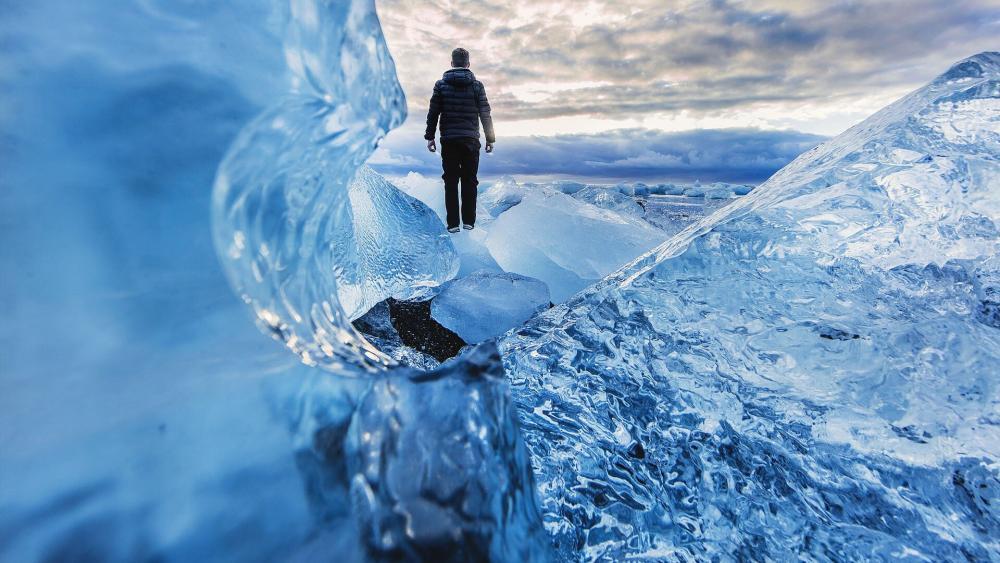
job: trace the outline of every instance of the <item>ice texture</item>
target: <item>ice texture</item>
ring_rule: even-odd
[[[492,217],[497,217],[502,213],[521,202],[527,188],[519,183],[512,176],[503,176],[491,185],[478,196],[477,202],[485,208],[489,212]]]
[[[463,231],[449,238],[459,256],[459,268],[456,277],[464,277],[480,270],[500,272],[504,271],[493,258],[484,242],[491,227],[492,217],[481,198],[477,202],[477,220],[473,231]],[[436,212],[441,223],[439,228],[440,232],[445,232],[446,211],[445,207],[443,181],[439,178],[428,178],[412,172],[406,176],[397,180],[398,186],[408,194],[421,201]]]
[[[339,40],[383,52],[372,2],[176,2],[160,0],[70,2],[42,0],[5,4],[0,23],[0,156],[1,278],[5,294],[5,322],[0,327],[0,561],[357,561],[366,558],[346,492],[346,459],[332,433],[307,431],[352,418],[356,405],[375,379],[353,363],[334,373],[305,366],[287,350],[259,334],[229,286],[213,244],[210,221],[211,187],[221,159],[243,127],[288,90],[288,74],[283,36],[296,28],[293,17],[321,24],[334,47]],[[504,391],[491,354],[491,400],[500,405]],[[373,100],[395,88],[394,80],[367,82]],[[516,439],[513,416],[494,422],[506,434],[495,443]],[[518,524],[541,535],[537,517]],[[466,521],[463,527],[484,529],[493,524]],[[530,543],[520,539],[509,548],[515,553]],[[507,529],[492,538],[518,537]],[[490,459],[511,459],[514,449]]]
[[[352,259],[346,264],[338,262],[336,270],[338,299],[349,319],[354,320],[379,302],[389,297],[404,300],[418,297],[429,287],[434,287],[456,276],[459,268],[459,255],[435,212],[419,200],[405,194],[368,166],[362,166],[349,185],[348,192],[353,221],[353,233],[340,231],[337,235],[344,237],[329,243],[347,247],[340,255],[342,259],[348,256]]]
[[[213,231],[218,251],[231,284],[252,310],[261,330],[280,339],[307,364],[337,368],[350,363],[374,368],[391,364],[393,360],[366,341],[349,322],[380,300],[415,287],[438,284],[456,275],[458,260],[428,211],[367,169],[356,172],[388,130],[400,124],[405,117],[405,102],[371,1],[327,2],[316,0],[292,0],[283,51],[292,78],[290,91],[257,117],[238,136],[218,169],[213,196]]]
[[[549,292],[545,282],[517,274],[482,271],[448,283],[432,301],[431,316],[443,326],[454,332],[468,343],[477,343],[500,335],[508,330],[521,325],[533,315],[549,307],[550,301]]]
[[[1000,549],[1000,429],[998,376],[1000,337],[996,322],[997,222],[1000,218],[1000,53],[984,53],[961,62],[939,78],[794,161],[748,195],[679,233],[654,251],[502,339],[501,345],[541,493],[546,522],[562,557],[575,559],[782,560],[997,560]]]
[[[573,194],[573,197],[599,207],[612,210],[621,213],[641,218],[644,214],[644,208],[639,202],[634,195],[628,195],[617,189],[610,188],[599,186],[590,186]]]
[[[662,231],[639,219],[588,204],[563,193],[545,189],[533,189],[526,192],[521,202],[499,215],[490,228],[486,244],[493,257],[504,270],[540,279],[547,284],[554,302],[561,302],[588,285],[611,273],[637,256],[661,243],[667,237]]]
[[[378,559],[438,561],[540,561],[548,551],[548,538],[541,527],[534,482],[495,344],[487,343],[431,373],[396,371],[377,379],[360,401],[350,424],[344,444],[352,506],[364,546]]]
[[[681,195],[650,195],[643,200],[645,209],[643,219],[671,235],[675,234],[692,224],[731,202],[724,199],[709,199],[697,197],[689,197]]]

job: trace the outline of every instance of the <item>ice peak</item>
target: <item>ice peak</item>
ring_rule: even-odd
[[[989,74],[1000,75],[1000,52],[994,51],[985,51],[971,56],[956,63],[934,81],[934,83],[941,83],[969,78],[981,78]]]

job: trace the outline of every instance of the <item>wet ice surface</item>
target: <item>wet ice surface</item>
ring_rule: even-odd
[[[839,137],[800,157],[750,194],[684,230],[654,252],[505,337],[501,344],[539,485],[547,525],[563,558],[592,560],[637,557],[690,559],[832,559],[997,560],[1000,519],[998,478],[1000,333],[995,322],[1000,210],[1000,99],[1000,54],[986,53],[961,63],[927,87],[890,106]]]

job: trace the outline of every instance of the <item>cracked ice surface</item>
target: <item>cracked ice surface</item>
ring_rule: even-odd
[[[935,81],[794,161],[744,198],[689,227],[646,256],[505,337],[501,344],[540,487],[547,525],[564,557],[589,559],[638,557],[712,559],[997,559],[1000,522],[997,461],[1000,457],[1000,324],[997,315],[1000,198],[1000,53],[984,53],[958,64]]]

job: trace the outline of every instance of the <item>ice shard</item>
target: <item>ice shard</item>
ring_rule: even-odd
[[[788,559],[861,560],[911,558],[915,560],[996,559],[1000,534],[1000,415],[1000,335],[996,321],[1000,207],[1000,53],[984,53],[958,63],[939,78],[794,161],[747,196],[692,225],[649,254],[502,339],[501,346],[522,419],[549,529],[563,557],[588,559],[675,558],[682,560]]]

